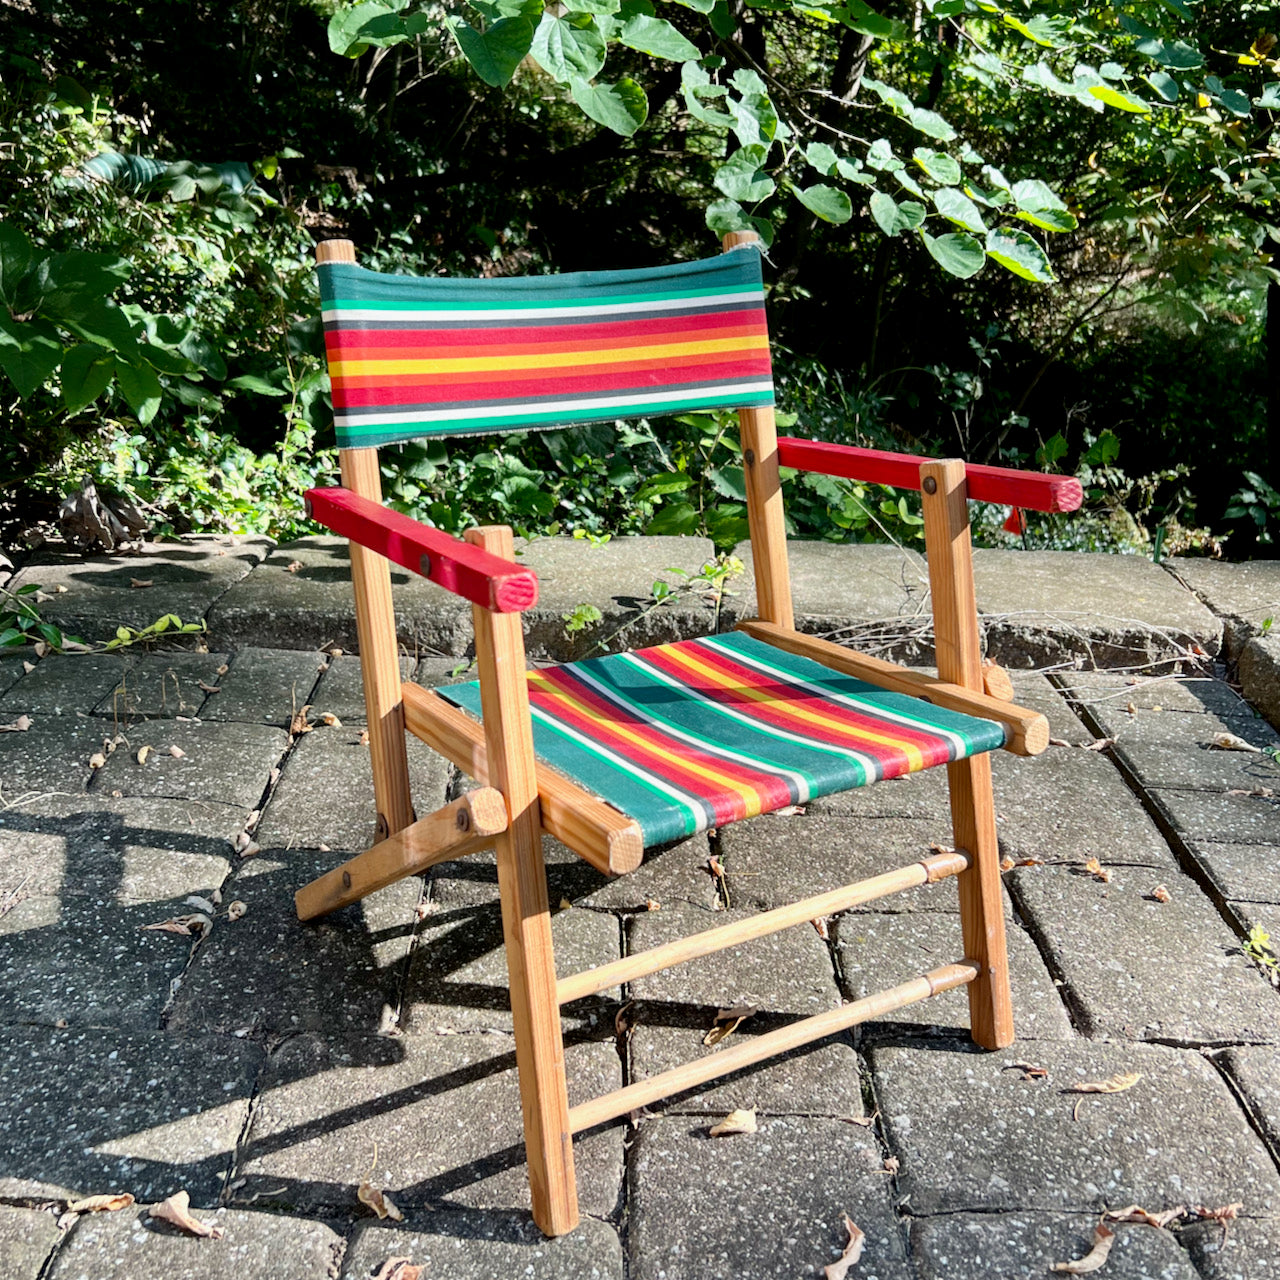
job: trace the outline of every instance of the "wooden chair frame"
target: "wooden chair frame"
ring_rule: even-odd
[[[989,754],[971,756],[947,766],[955,850],[575,975],[556,976],[541,835],[549,832],[605,874],[635,869],[644,847],[637,823],[534,759],[520,612],[536,600],[535,575],[513,562],[511,531],[504,527],[472,529],[462,542],[382,508],[376,448],[341,450],[342,489],[310,491],[309,511],[351,541],[351,563],[377,809],[377,844],[297,892],[297,909],[304,921],[334,910],[400,878],[488,847],[495,846],[534,1219],[548,1236],[569,1232],[579,1222],[571,1136],[661,1099],[953,987],[967,985],[973,1040],[991,1050],[1009,1045],[1013,1031]],[[1044,716],[1014,705],[1008,677],[982,663],[966,501],[975,498],[1044,510],[1071,510],[1080,504],[1080,485],[1065,478],[778,438],[771,408],[739,410],[759,618],[741,627],[761,640],[875,684],[1006,725],[1008,751],[1033,756],[1048,745]],[[570,1107],[558,1009],[566,1003],[715,951],[951,875],[958,881],[963,957],[886,991],[739,1043],[659,1075]],[[794,629],[779,471],[783,465],[920,490],[933,609],[938,678],[861,655]],[[400,677],[388,561],[407,566],[472,602],[484,727],[438,696]],[[484,785],[429,816],[416,819],[411,805],[405,738],[407,729]],[[318,261],[356,261],[350,241],[319,244]],[[754,236],[731,232],[725,250]]]

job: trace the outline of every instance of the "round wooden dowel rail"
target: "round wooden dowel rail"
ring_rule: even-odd
[[[559,980],[556,995],[561,1005],[637,978],[795,925],[830,915],[894,893],[959,874],[969,868],[969,858],[963,850],[928,857],[916,863],[745,919],[683,938]]]
[[[746,1038],[731,1048],[714,1052],[674,1069],[570,1108],[569,1121],[571,1132],[578,1133],[646,1105],[870,1019],[975,980],[981,969],[976,962],[966,959],[937,969],[887,990],[759,1036]]]

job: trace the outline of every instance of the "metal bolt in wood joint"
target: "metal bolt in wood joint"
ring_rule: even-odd
[[[464,832],[470,829],[471,823],[471,818],[469,812],[464,809],[459,809],[456,815],[456,825],[459,830]]]
[[[344,888],[351,889],[352,879],[349,871],[343,871],[342,878]]]
[[[925,493],[932,495],[936,493],[937,489],[937,483],[936,478],[930,476],[925,478],[922,483],[922,487]]]
[[[755,465],[755,455],[753,450],[748,448],[748,449],[744,451],[744,462],[749,467]]]

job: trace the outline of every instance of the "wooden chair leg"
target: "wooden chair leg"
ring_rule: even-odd
[[[569,1233],[579,1221],[564,1058],[545,869],[542,856],[542,832],[529,710],[523,638],[519,613],[497,614],[473,605],[477,654],[490,784],[503,793],[508,809],[508,828],[496,838],[498,874],[534,1221],[547,1235]],[[511,530],[500,527],[469,530],[467,540],[509,560],[513,557]]]
[[[966,957],[981,963],[981,973],[969,986],[971,1031],[974,1041],[988,1049],[1005,1048],[1014,1037],[990,759],[986,753],[947,765],[955,845],[971,853],[971,867],[958,877],[961,918]],[[981,693],[984,687],[975,597],[964,463],[954,460],[925,463],[921,468],[923,513],[933,609],[936,659],[940,678]]]

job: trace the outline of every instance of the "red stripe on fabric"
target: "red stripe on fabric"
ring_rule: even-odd
[[[446,404],[472,400],[518,400],[523,396],[568,395],[625,390],[631,388],[656,388],[689,381],[718,382],[765,379],[772,375],[768,360],[707,360],[595,366],[552,376],[513,377],[509,374],[453,374],[371,380],[339,378],[332,381],[335,403],[345,408],[430,403]]]
[[[598,741],[606,744],[616,753],[710,804],[719,824],[744,817],[746,805],[740,795],[709,789],[720,786],[695,773],[696,765],[731,778],[740,786],[756,793],[763,811],[791,802],[791,792],[783,780],[700,751],[639,720],[580,681],[563,667],[540,671],[540,676],[611,720],[618,721],[643,739],[643,745],[626,740],[563,702],[539,690],[530,688],[530,699],[543,710]]]
[[[395,353],[404,350],[413,354],[429,348],[487,348],[543,350],[547,349],[584,350],[606,348],[635,339],[687,334],[692,339],[713,332],[720,336],[725,329],[764,337],[768,330],[763,309],[698,316],[682,316],[620,322],[603,319],[593,323],[503,328],[425,328],[367,329],[356,326],[326,330],[326,339],[332,341],[332,348],[352,358],[350,352],[369,352],[371,358],[398,358]]]
[[[866,740],[862,732],[894,737],[920,751],[928,766],[949,761],[951,752],[947,741],[926,731],[895,723],[824,700],[820,695],[797,694],[793,686],[730,659],[724,652],[710,647],[690,646],[709,667],[762,693],[777,692],[777,706],[742,696],[714,684],[702,684],[658,647],[644,652],[645,658],[672,676],[718,702],[730,706],[766,723],[832,745],[850,748],[876,759],[884,768],[886,777],[911,771],[902,747]],[[808,704],[827,718],[848,726],[847,734],[787,715],[782,707]]]

